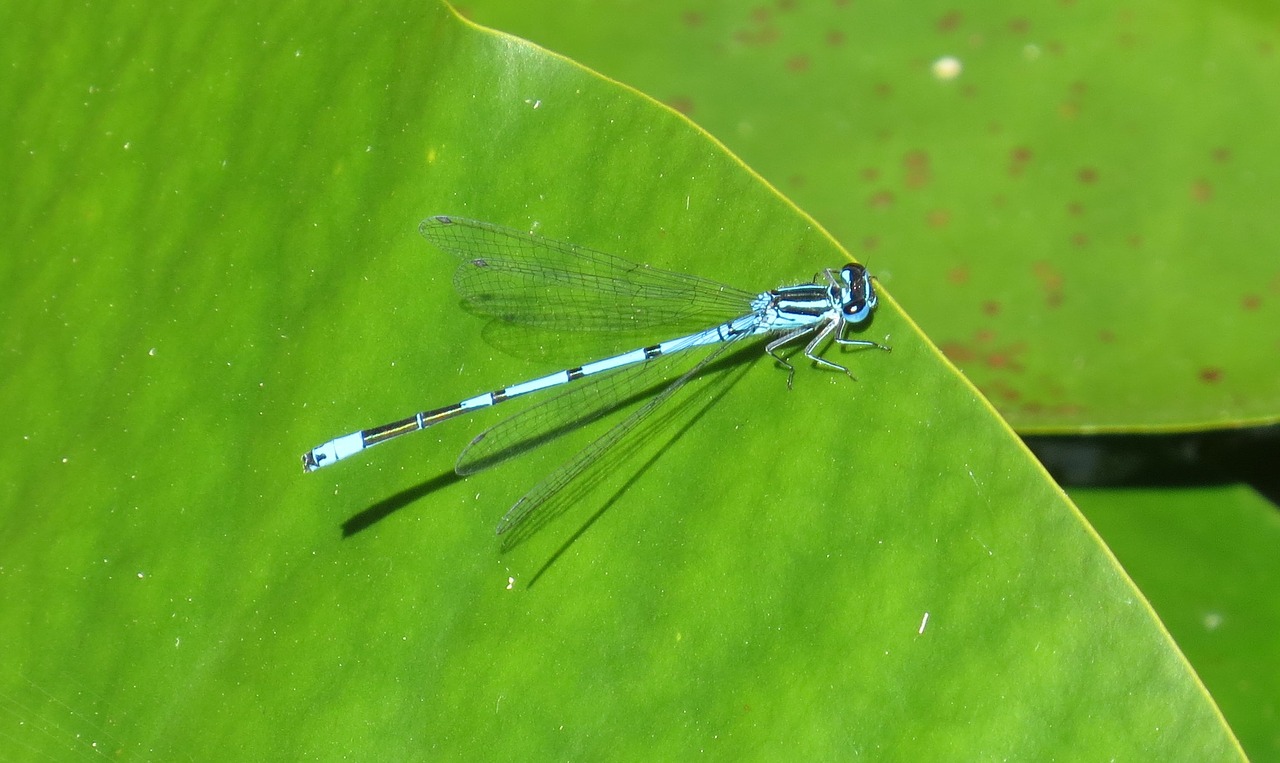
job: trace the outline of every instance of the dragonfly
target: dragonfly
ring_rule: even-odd
[[[710,365],[751,338],[768,338],[763,350],[788,371],[787,384],[791,388],[796,369],[778,350],[805,340],[803,355],[819,367],[854,375],[845,367],[815,353],[828,340],[842,346],[890,349],[874,341],[844,335],[869,321],[878,303],[872,278],[864,266],[854,262],[821,271],[811,282],[752,293],[703,278],[635,263],[610,254],[481,221],[443,215],[424,219],[418,230],[431,243],[459,260],[452,282],[466,309],[491,319],[485,335],[521,337],[530,332],[591,332],[612,336],[664,331],[674,337],[636,348],[332,439],[306,452],[301,459],[306,473],[328,467],[381,443],[524,396],[564,387],[561,393],[492,426],[475,437],[459,454],[454,470],[463,477],[506,460],[654,390],[650,398],[521,497],[502,518],[495,530],[499,536],[521,527],[640,429],[642,424]],[[693,365],[679,374],[678,359]]]

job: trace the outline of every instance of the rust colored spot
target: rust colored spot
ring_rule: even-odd
[[[1020,176],[1024,172],[1026,167],[1033,158],[1033,153],[1029,147],[1023,146],[1017,146],[1010,153],[1010,162],[1008,171],[1011,176]]]
[[[1081,80],[1076,80],[1070,84],[1069,88],[1071,93],[1078,96],[1083,95],[1087,92],[1088,88],[1087,83]]]
[[[895,200],[894,194],[888,190],[882,190],[872,195],[868,201],[868,205],[877,209],[885,209],[890,207],[894,204]]]
[[[1127,242],[1131,248],[1137,249],[1142,248],[1144,244],[1144,240],[1142,236],[1137,234],[1132,234],[1127,238]]]
[[[1019,372],[1023,370],[1022,364],[1018,363],[1011,353],[1000,351],[989,353],[984,360],[986,365],[993,370],[1005,370],[1013,372]]]
[[[1079,202],[1072,202],[1067,205],[1067,211],[1069,215],[1076,217],[1082,216],[1084,211],[1084,206]]]
[[[1199,377],[1204,383],[1214,384],[1220,381],[1223,374],[1220,368],[1213,367],[1207,367],[1200,370]]]
[[[908,188],[917,189],[923,187],[928,184],[931,178],[930,161],[928,154],[922,150],[913,150],[904,155],[903,162],[905,173],[905,184]]]
[[[1103,329],[1098,331],[1098,338],[1100,342],[1108,344],[1115,342],[1115,333],[1107,329]]]
[[[670,107],[687,116],[692,114],[694,109],[693,100],[686,96],[678,96],[668,100],[667,103]]]
[[[936,209],[927,213],[926,218],[927,223],[930,227],[937,228],[943,228],[947,226],[951,219],[951,211],[944,209]]]
[[[1247,311],[1256,311],[1261,305],[1261,297],[1255,294],[1247,294],[1242,298],[1241,303],[1243,309]]]
[[[1006,197],[1002,194],[998,194],[992,198],[992,205],[998,208],[1002,208],[1006,206],[1007,202]]]
[[[793,10],[796,6],[796,0],[777,0],[776,4],[779,10],[785,12]]]
[[[1052,308],[1059,307],[1063,301],[1063,290],[1064,284],[1063,277],[1049,261],[1042,260],[1033,263],[1033,273],[1041,285],[1045,293],[1045,300],[1047,305]]]
[[[861,242],[861,246],[864,251],[873,251],[879,247],[879,238],[876,236],[865,236]]]
[[[957,11],[951,11],[942,16],[936,23],[937,29],[941,32],[948,32],[953,31],[960,26],[963,20],[963,15]]]
[[[893,89],[890,84],[881,82],[883,83],[877,83],[874,87],[874,92],[876,96],[881,98],[886,99],[892,95]]]
[[[788,59],[786,65],[789,70],[798,73],[809,70],[810,62],[809,57],[805,55],[797,55]]]
[[[999,315],[1002,309],[1001,304],[995,300],[988,300],[983,303],[982,308],[982,312],[989,317],[994,317]]]
[[[970,277],[970,273],[967,267],[962,265],[953,268],[947,272],[947,281],[955,285],[960,286],[968,283]]]
[[[767,7],[760,6],[753,9],[751,13],[751,17],[754,21],[762,23],[767,23],[770,19],[772,15],[772,10]]]
[[[978,92],[977,87],[973,84],[967,81],[961,88],[960,90],[962,97],[968,98],[972,98],[976,96]]]
[[[872,182],[876,180],[880,177],[880,172],[878,168],[868,167],[860,171],[860,175],[861,179],[867,182]]]
[[[1212,200],[1213,194],[1213,188],[1211,183],[1207,179],[1199,178],[1192,183],[1191,190],[1191,196],[1192,200],[1198,203],[1206,203]]]
[[[801,174],[795,174],[789,177],[789,181],[793,188],[803,188],[807,183],[807,179],[805,175]]]
[[[846,40],[845,34],[839,30],[831,30],[826,35],[826,40],[827,44],[833,47],[839,47],[843,46]]]
[[[988,398],[996,397],[1008,402],[1017,402],[1021,397],[1021,392],[1002,380],[998,380],[993,382],[984,388],[984,392]]]
[[[957,342],[942,342],[939,347],[947,358],[948,358],[954,363],[961,364],[969,362],[975,359],[977,355],[973,350],[963,343]]]
[[[1052,55],[1059,56],[1063,54],[1065,49],[1063,43],[1059,40],[1051,40],[1045,45],[1046,50]]]
[[[976,331],[974,335],[975,341],[979,343],[988,343],[994,340],[995,336],[995,332],[990,329],[981,329]]]
[[[1092,184],[1098,181],[1098,173],[1096,169],[1091,167],[1085,167],[1078,170],[1077,175],[1078,181],[1084,184]]]
[[[704,21],[704,17],[702,13],[695,11],[689,11],[682,14],[681,20],[687,26],[693,28],[700,27]]]
[[[1072,245],[1078,248],[1084,247],[1089,244],[1089,239],[1088,235],[1082,232],[1077,232],[1072,235],[1071,240]]]
[[[1059,108],[1060,115],[1066,119],[1074,119],[1079,115],[1080,109],[1079,105],[1077,103],[1068,101],[1063,103]]]
[[[1030,28],[1030,23],[1026,18],[1019,17],[1011,19],[1008,23],[1008,29],[1015,34],[1026,34]]]
[[[1226,147],[1218,147],[1212,153],[1212,157],[1215,162],[1222,163],[1228,163],[1232,158],[1232,150]]]

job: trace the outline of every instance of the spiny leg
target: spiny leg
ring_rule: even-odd
[[[838,325],[844,323],[836,318],[823,323],[822,327],[804,349],[805,356],[820,366],[843,372],[852,379],[856,380],[852,373],[845,367],[814,354],[814,351],[821,342],[829,336]]]
[[[793,330],[768,343],[765,348],[766,352],[789,371],[787,382],[788,389],[791,389],[795,372],[794,366],[775,352],[779,348],[813,331],[815,327],[811,326],[805,326]]]

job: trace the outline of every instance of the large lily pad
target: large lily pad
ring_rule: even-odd
[[[469,0],[465,7],[475,18],[563,52],[687,112],[826,226],[854,254],[871,262],[922,326],[1021,432],[1174,429],[1275,422],[1280,416],[1280,230],[1274,222],[1274,188],[1280,185],[1280,155],[1273,125],[1280,123],[1280,27],[1274,6],[1197,0],[958,5],[948,2],[782,2],[761,4],[512,2]]]
[[[658,104],[519,40],[475,29],[434,4],[400,11],[310,4],[234,7],[206,15],[155,7],[8,10],[7,137],[19,150],[0,172],[14,204],[6,224],[2,404],[9,422],[0,504],[7,542],[0,581],[5,758],[175,759],[678,758],[706,751],[724,757],[1081,758],[1240,759],[1240,748],[1169,636],[1086,523],[996,415],[920,333],[887,291],[869,336],[890,342],[894,353],[826,351],[852,366],[860,381],[802,366],[793,391],[769,362],[737,367],[737,384],[692,391],[725,393],[687,428],[673,420],[643,458],[582,501],[594,523],[568,514],[517,555],[501,555],[491,528],[511,500],[570,452],[561,447],[462,483],[449,470],[472,430],[460,423],[311,476],[300,473],[298,454],[325,438],[546,371],[492,351],[449,291],[450,263],[414,234],[418,218],[441,211],[479,217],[756,288],[803,278],[846,257],[831,239],[703,133]]]

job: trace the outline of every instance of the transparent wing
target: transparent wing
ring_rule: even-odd
[[[421,222],[420,233],[430,242],[461,260],[453,282],[467,309],[505,322],[554,330],[611,332],[655,328],[705,328],[749,312],[754,294],[702,278],[636,264],[610,254],[482,222],[439,215]]]
[[[566,391],[530,407],[496,424],[477,435],[460,453],[454,471],[464,476],[492,467],[590,423],[610,412],[654,393],[673,374],[673,370],[696,360],[689,352],[674,349],[654,359],[590,377],[571,384]]]
[[[573,459],[558,468],[513,505],[497,526],[497,534],[506,536],[502,544],[504,551],[515,547],[555,517],[609,473],[609,469],[599,468],[603,457],[607,455],[612,459],[626,458],[636,443],[631,438],[645,430],[641,427],[646,421],[692,379],[738,343],[740,338],[717,346],[697,363],[642,406],[575,455]]]

